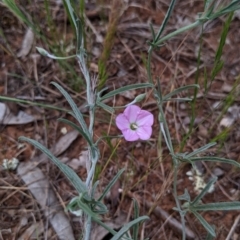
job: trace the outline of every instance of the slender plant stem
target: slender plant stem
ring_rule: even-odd
[[[151,68],[151,64],[152,54],[153,48],[154,47],[150,46],[148,52],[147,68],[147,73],[149,82],[152,83],[153,83]]]
[[[184,214],[182,212],[180,203],[178,199],[177,188],[177,178],[178,168],[178,164],[174,164],[174,172],[173,189],[173,193],[175,200],[177,208],[179,211],[181,219],[182,227],[183,231],[182,229],[182,240],[185,240],[186,239],[185,222]],[[175,158],[175,162],[177,161]]]
[[[84,240],[89,240],[91,235],[91,222],[92,220],[90,215],[87,215],[87,219],[85,223],[85,229],[84,236]]]
[[[159,83],[158,86],[158,92],[155,88],[154,90],[156,98],[157,98],[159,111],[160,113],[159,119],[161,131],[163,135],[166,142],[168,148],[172,156],[173,163],[174,167],[174,171],[173,190],[173,194],[176,204],[177,208],[179,211],[181,218],[182,225],[183,229],[182,234],[182,239],[184,240],[186,239],[184,214],[182,212],[180,203],[178,199],[177,190],[177,179],[178,165],[178,161],[175,156],[171,138],[167,122],[164,113],[162,103],[163,105],[161,89],[161,85]],[[198,21],[192,24],[167,35],[154,43],[156,45],[158,45],[178,34],[185,31],[200,25],[203,22]],[[147,70],[148,79],[150,83],[153,83],[151,67],[152,51],[153,53],[154,46],[150,46],[148,51]]]
[[[172,143],[170,134],[168,126],[164,113],[163,109],[161,104],[159,105],[159,109],[161,116],[161,120],[163,124],[163,131],[165,131],[164,136],[165,134],[165,141],[168,142],[169,146],[169,150],[173,157],[174,153],[174,151]],[[174,157],[173,159],[174,163],[176,164]]]
[[[94,117],[94,108],[95,110],[94,102],[95,100],[94,87],[91,83],[91,81],[89,73],[86,65],[84,53],[80,52],[77,56],[80,68],[84,76],[86,83],[86,88],[87,100],[89,107],[89,122],[90,120],[88,131],[89,129],[90,136],[93,137]],[[92,188],[93,177],[94,175],[96,163],[98,159],[98,153],[94,156],[92,156],[90,146],[88,146],[88,161],[86,165],[87,169],[87,177],[86,184],[88,189],[88,193],[91,194]],[[84,240],[88,240],[90,239],[91,229],[91,225],[92,219],[90,215],[86,215],[84,220],[85,224]]]

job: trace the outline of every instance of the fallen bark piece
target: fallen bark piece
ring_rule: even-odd
[[[29,53],[30,52],[33,45],[34,39],[34,34],[31,28],[28,28],[25,34],[20,51],[17,53],[17,57],[19,58],[24,57],[26,57]]]
[[[33,224],[24,231],[24,233],[16,240],[36,239],[39,239],[39,235],[43,234],[44,228],[43,224],[39,222],[40,223],[35,223]]]
[[[115,217],[109,221],[105,221],[104,224],[105,224],[110,228],[115,230],[120,229],[123,225],[127,223],[127,215],[122,212],[120,212],[117,217]],[[90,240],[101,240],[105,238],[109,233],[106,229],[96,223],[93,223],[92,232],[91,231],[91,236]]]
[[[17,171],[20,176],[25,183],[29,190],[35,198],[41,207],[43,211],[45,216],[50,222],[53,228],[58,236],[60,240],[75,240],[72,228],[68,219],[66,215],[61,207],[59,207],[59,203],[57,198],[46,177],[40,169],[36,167],[36,163],[32,162],[23,163],[23,162],[19,164]]]

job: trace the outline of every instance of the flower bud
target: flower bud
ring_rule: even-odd
[[[49,54],[45,49],[38,47],[36,47],[36,48],[41,55],[45,56],[49,56]]]
[[[135,99],[130,103],[126,105],[126,107],[134,104],[140,102],[145,99],[146,95],[146,93],[142,94],[141,94],[135,97]]]

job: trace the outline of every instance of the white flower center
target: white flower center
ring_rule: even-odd
[[[136,130],[138,127],[139,126],[135,123],[131,123],[130,126],[131,131],[132,130]]]

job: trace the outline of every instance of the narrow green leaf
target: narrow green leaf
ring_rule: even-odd
[[[222,60],[218,60],[220,61],[215,62],[214,67],[211,73],[211,81],[209,82],[212,82],[219,72],[222,70],[224,63]]]
[[[94,213],[89,206],[85,203],[81,201],[81,198],[77,200],[79,201],[77,202],[79,207],[83,210],[84,213],[92,217],[93,220],[98,219],[96,220],[100,220],[100,216],[99,218],[98,214]]]
[[[79,208],[78,203],[80,196],[76,196],[74,197],[73,197],[67,205],[66,210],[70,211],[72,213],[76,216],[77,216],[81,217],[83,214],[83,213],[82,209]]]
[[[152,36],[153,42],[155,41],[155,32],[152,24],[150,22],[150,28]]]
[[[110,239],[112,240],[118,240],[131,228],[136,224],[149,219],[149,217],[147,216],[142,216],[130,222],[121,228],[116,235],[113,235],[115,236]]]
[[[91,198],[94,199],[95,197],[96,190],[99,183],[99,181],[96,181],[93,186],[92,189],[91,194]]]
[[[208,231],[207,236],[205,240],[214,240],[214,236],[212,236]],[[214,230],[215,230],[214,226],[212,226]]]
[[[117,233],[117,232],[109,227],[104,223],[100,220],[98,219],[93,219],[94,221],[104,228],[110,233],[113,235],[116,235]],[[130,238],[124,237],[120,240],[133,240]]]
[[[3,4],[7,6],[9,9],[9,10],[13,12],[15,16],[30,27],[32,28],[32,30],[36,32],[36,28],[35,30],[34,26],[25,15],[16,4],[15,1],[16,0],[2,0]]]
[[[71,1],[69,0],[65,0],[64,1],[63,0],[64,6],[67,12],[68,17],[72,26],[74,27],[77,40],[77,44],[80,41],[81,37],[81,35],[79,33],[79,24],[78,20],[80,19],[77,18],[73,8],[71,4]]]
[[[232,21],[233,16],[234,12],[231,12],[228,17],[223,27],[219,44],[218,48],[215,55],[214,65],[212,70],[211,75],[210,83],[208,87],[208,89],[209,89],[213,81],[216,76],[221,70],[224,64],[224,63],[221,59],[226,40],[228,33],[231,21]]]
[[[192,201],[191,200],[189,193],[187,189],[184,189],[184,194],[183,194],[179,196],[178,197],[179,200],[183,200],[188,202]]]
[[[83,24],[84,26],[83,20],[78,19],[76,20],[77,26],[77,30],[75,31],[79,32],[77,34],[77,53],[79,54],[82,47],[84,47],[84,43],[83,38],[84,40],[84,28]],[[83,53],[85,53],[84,50]]]
[[[74,114],[73,116],[76,118],[82,128],[84,133],[87,135],[91,142],[91,137],[86,124],[82,115],[82,114],[75,103],[74,102],[70,96],[67,92],[67,91],[63,89],[60,85],[54,82],[51,82],[63,95],[66,99],[71,107]]]
[[[164,102],[171,101],[172,102],[173,101],[177,101],[181,102],[188,101],[189,102],[193,100],[192,98],[169,98],[171,99],[163,100]]]
[[[94,221],[104,228],[110,233],[113,235],[117,234],[117,232],[109,227],[107,226],[109,225],[104,224],[101,220],[97,219],[93,219]]]
[[[229,164],[233,165],[237,167],[240,167],[240,164],[234,160],[222,158],[209,156],[205,156],[201,157],[194,157],[190,158],[191,163],[192,162],[201,161],[205,161],[220,162]]]
[[[100,101],[97,101],[96,103],[98,107],[100,107],[111,114],[115,113],[114,112],[114,109],[111,107]]]
[[[138,84],[134,84],[122,87],[112,91],[100,97],[99,97],[101,102],[102,101],[109,98],[114,96],[118,94],[126,91],[138,89],[150,87],[148,88],[154,88],[154,85],[149,83],[140,83]]]
[[[83,131],[79,126],[72,122],[66,119],[60,118],[57,120],[59,121],[67,124],[78,131],[84,138],[88,143],[90,147],[93,158],[95,158],[95,157],[98,152],[94,144],[88,136]]]
[[[215,6],[216,5],[215,0],[214,1],[210,0],[212,1],[206,1],[205,4],[204,10],[203,14],[202,14],[200,19],[206,19],[208,20],[211,16],[214,10]]]
[[[206,12],[210,7],[211,6],[214,4],[210,4],[214,1],[212,0],[205,0],[204,8],[204,12]]]
[[[196,204],[200,203],[199,202],[209,190],[213,184],[217,181],[217,177],[212,178],[210,181],[209,181],[205,187],[197,197],[191,202],[190,206],[195,208],[196,206],[197,208]]]
[[[175,90],[168,94],[163,97],[163,101],[168,101],[171,97],[180,93],[184,91],[188,90],[192,88],[199,88],[199,85],[197,84],[191,84],[193,85],[189,85],[181,87]]]
[[[99,198],[98,201],[104,200],[102,199],[105,197],[112,187],[116,182],[124,171],[125,170],[124,168],[118,171],[118,172],[105,188],[102,194]]]
[[[94,205],[94,210],[93,208],[94,212],[96,212],[98,214],[106,214],[108,211],[108,209],[106,205],[105,206],[102,202],[98,202],[98,200]]]
[[[185,156],[186,158],[190,158],[205,151],[215,145],[216,145],[216,142],[212,142],[210,143],[209,143],[197,149],[190,153]]]
[[[227,211],[232,210],[240,210],[240,202],[238,201],[234,201],[236,202],[225,202],[211,203],[205,204],[194,206],[194,210],[197,211],[218,211],[223,210]]]
[[[134,199],[133,198],[134,208],[134,219],[140,218],[139,217],[139,209],[138,202]],[[138,240],[139,224],[138,222],[137,224],[133,226],[133,240]]]
[[[164,121],[164,117],[161,116],[164,114],[159,113],[158,119],[159,121],[160,129],[164,137],[165,141],[166,144],[170,152],[170,153],[173,157],[173,160],[175,155],[174,153],[171,139],[169,131],[167,127],[167,126],[166,122],[162,122]],[[166,128],[166,132],[165,130]]]
[[[192,212],[202,225],[207,231],[209,233],[214,237],[216,237],[215,231],[214,230],[212,226],[208,224],[206,220],[197,212],[194,211]]]
[[[86,134],[83,131],[79,126],[72,122],[66,119],[60,118],[59,117],[58,121],[65,123],[70,126],[74,129],[78,131],[84,138],[88,143],[90,146],[93,146],[93,144]]]
[[[218,10],[213,14],[210,17],[209,15],[209,19],[213,20],[214,19],[220,16],[224,15],[228,13],[233,12],[239,9],[240,9],[240,4],[239,0],[234,0],[236,1],[233,1],[228,5],[227,6],[222,8]]]
[[[176,2],[176,0],[172,0],[169,7],[168,8],[168,9],[162,24],[158,32],[154,42],[155,43],[157,42],[165,28],[171,15],[174,8],[174,6]]]
[[[32,139],[31,139],[24,137],[20,137],[19,139],[20,141],[24,141],[29,143],[40,150],[47,155],[50,160],[60,169],[69,180],[78,192],[79,194],[82,193],[87,192],[87,188],[85,184],[80,178],[71,168],[64,164],[51,153],[48,149],[38,142]]]
[[[8,97],[4,96],[0,96],[0,100],[5,101],[20,103],[25,104],[32,106],[37,106],[43,108],[57,110],[61,112],[69,112],[69,110],[67,109],[62,108],[51,105],[49,105],[47,104],[34,102],[21,99]]]
[[[161,87],[160,79],[161,78],[157,77],[157,91],[154,91],[154,95],[157,100],[161,103],[163,98]]]

